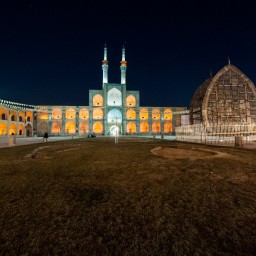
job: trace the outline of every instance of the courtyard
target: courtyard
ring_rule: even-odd
[[[44,142],[40,141],[19,146],[0,148],[0,249],[1,255],[255,255],[256,251],[256,174],[255,149],[196,144],[148,138],[120,137],[118,143],[114,143],[114,138],[96,137]]]

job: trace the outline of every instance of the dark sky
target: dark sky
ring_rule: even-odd
[[[31,0],[7,1],[0,0],[0,99],[9,100],[28,104],[47,105],[88,105],[89,89],[102,89],[102,75],[101,62],[103,58],[103,49],[106,42],[108,49],[109,71],[109,82],[120,83],[120,65],[122,45],[125,43],[128,64],[127,75],[127,90],[140,90],[141,106],[188,106],[195,91],[204,80],[209,77],[210,71],[214,74],[228,63],[228,59],[251,79],[255,84],[256,80],[256,30],[254,1],[240,1],[239,4],[232,1],[160,1],[134,1],[130,0],[122,1],[102,1],[91,0],[77,1]]]

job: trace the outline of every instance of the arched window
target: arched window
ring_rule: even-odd
[[[52,112],[52,119],[61,119],[62,117],[62,112],[60,108],[54,108]]]
[[[4,108],[0,108],[0,116],[1,120],[6,120],[7,118],[7,110]]]
[[[127,132],[129,134],[137,133],[136,132],[136,124],[133,122],[129,122],[127,125],[126,133]]]
[[[146,108],[142,108],[140,111],[140,119],[143,120],[147,120],[148,118],[148,110]]]
[[[9,132],[10,135],[14,134],[15,136],[16,132],[16,126],[13,122],[11,125],[10,123]]]
[[[82,134],[89,133],[89,126],[87,122],[82,122],[81,124],[80,122],[79,129],[79,133]]]
[[[168,134],[166,133],[172,133],[172,123],[170,122],[165,122],[164,125],[164,133]]]
[[[20,135],[24,135],[25,128],[23,124],[19,124],[18,129],[18,134]]]
[[[32,112],[28,111],[27,113],[26,111],[26,118],[27,122],[31,122],[32,118]]]
[[[140,133],[148,133],[149,131],[149,127],[147,122],[142,122],[140,125]]]
[[[133,109],[129,109],[126,114],[126,118],[129,119],[136,119],[136,111]]]
[[[75,134],[76,132],[76,126],[75,122],[71,122],[71,121],[67,123],[66,126],[66,133],[69,134]]]
[[[136,100],[135,96],[131,95],[129,95],[126,99],[126,105],[132,107],[136,106]]]
[[[7,124],[3,122],[1,123],[0,121],[0,137],[2,135],[6,135],[7,133]]]
[[[152,119],[157,120],[161,119],[160,118],[160,110],[156,108],[155,107],[152,111]]]
[[[61,123],[57,121],[56,121],[52,123],[52,134],[60,134],[61,132]]]
[[[103,112],[101,108],[94,108],[93,111],[93,119],[103,119]]]
[[[164,120],[172,120],[172,110],[170,109],[165,109],[164,112]]]
[[[107,102],[109,106],[121,106],[122,104],[122,96],[121,92],[117,89],[115,88],[111,88],[113,89],[109,90],[107,96],[108,94],[108,100]]]
[[[101,122],[97,122],[93,124],[93,132],[97,134],[102,134],[103,132],[103,126]]]
[[[103,106],[103,97],[99,94],[98,94],[94,96],[93,99],[93,106]]]
[[[152,127],[152,132],[154,133],[158,133],[156,134],[160,133],[161,129],[160,130],[161,125],[160,127],[160,122],[153,122]]]
[[[79,118],[82,119],[89,119],[89,110],[84,108],[80,110],[79,113]]]
[[[76,117],[76,110],[73,108],[69,108],[67,109],[66,110],[66,119],[75,119]]]

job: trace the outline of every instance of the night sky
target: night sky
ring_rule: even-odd
[[[182,106],[189,107],[190,101],[196,89],[212,72],[213,75],[228,63],[228,58],[256,84],[256,13],[252,2],[240,1],[239,5],[232,1],[146,1],[98,1],[94,0],[76,1],[63,1],[32,0],[6,1],[0,0],[0,99],[30,104],[43,105],[88,105],[89,89],[102,89],[102,62],[104,44],[107,43],[109,66],[109,83],[120,83],[120,64],[122,47],[125,43],[128,64],[127,73],[127,89],[140,91],[141,106]]]

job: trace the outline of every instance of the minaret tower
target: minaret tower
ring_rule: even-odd
[[[120,64],[121,76],[121,84],[126,84],[126,77],[127,61],[125,59],[125,49],[123,45],[122,52],[122,61],[120,62],[121,66]]]
[[[108,83],[108,67],[107,52],[107,48],[105,43],[104,52],[104,58],[102,62],[103,78],[103,84]]]

